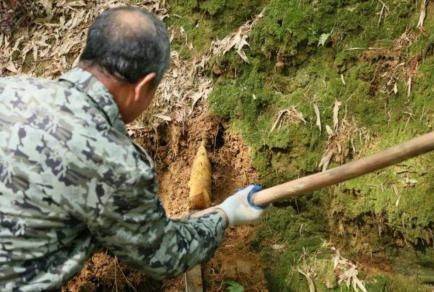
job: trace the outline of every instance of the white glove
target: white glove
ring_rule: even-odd
[[[220,209],[226,214],[229,226],[252,223],[258,219],[259,219],[265,208],[265,206],[259,206],[254,204],[252,199],[255,193],[262,189],[257,185],[250,185],[245,188],[238,191],[234,194],[226,199],[224,202],[214,207]]]

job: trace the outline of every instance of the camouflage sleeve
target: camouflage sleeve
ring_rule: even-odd
[[[171,220],[167,216],[156,193],[155,173],[151,162],[147,163],[138,150],[130,144],[116,142],[116,137],[107,137],[112,143],[87,142],[90,150],[87,154],[87,160],[98,161],[100,175],[102,182],[89,182],[87,204],[97,206],[89,209],[78,206],[79,212],[86,222],[90,231],[101,244],[115,254],[122,261],[135,267],[154,278],[160,279],[177,275],[212,256],[217,246],[223,238],[224,232],[224,220],[219,213],[211,213],[202,217],[179,220]],[[112,153],[103,161],[101,153]]]

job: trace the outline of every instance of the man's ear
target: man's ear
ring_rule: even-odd
[[[153,72],[148,74],[140,80],[137,83],[135,87],[135,94],[134,101],[137,102],[138,102],[143,93],[149,91],[153,86],[153,82],[156,76],[156,73]]]

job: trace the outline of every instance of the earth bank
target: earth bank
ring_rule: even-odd
[[[264,8],[263,16],[252,29],[244,49],[248,63],[234,50],[213,58],[208,73],[214,78],[215,86],[209,97],[210,110],[230,122],[232,131],[241,133],[245,142],[252,147],[253,165],[258,172],[260,184],[269,186],[341,164],[347,161],[370,154],[415,136],[432,130],[433,110],[433,51],[434,8],[419,1],[282,1],[226,1],[222,0],[169,2],[172,11],[181,17],[169,19],[169,24],[183,26],[193,45],[193,52],[204,50],[213,40],[236,30],[230,17],[235,10],[246,21],[253,19]],[[434,207],[432,177],[433,155],[427,155],[336,187],[309,194],[302,199],[275,204],[264,219],[251,242],[252,247],[261,254],[266,271],[267,287],[273,291],[307,291],[310,282],[319,290],[346,290],[344,283],[357,287],[359,278],[364,280],[364,286],[371,291],[424,291],[432,288],[434,281],[433,259],[433,237]],[[350,277],[344,273],[351,270],[351,264],[339,270],[341,255],[350,258],[357,266]],[[422,27],[416,28],[422,9],[427,9]]]

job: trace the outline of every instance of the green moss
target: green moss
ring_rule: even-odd
[[[167,21],[170,26],[177,28],[182,27],[186,34],[188,41],[193,44],[193,50],[190,50],[185,43],[185,36],[177,34],[175,39],[172,45],[183,57],[188,58],[196,55],[202,53],[209,48],[212,40],[223,38],[242,24],[260,12],[266,0],[242,1],[216,0],[168,0],[170,18]]]
[[[415,56],[421,56],[422,58],[426,58],[434,55],[434,35],[431,33],[425,33],[418,36],[416,40],[415,39],[409,49],[409,54]],[[424,24],[424,28],[426,32],[432,32],[434,28],[434,19],[431,17],[426,17]],[[432,7],[428,7],[427,15],[432,14],[434,10]]]
[[[270,291],[306,291],[308,290],[305,278],[297,272],[297,268],[301,263],[303,256],[314,255],[318,259],[329,256],[330,251],[322,248],[327,232],[327,224],[324,224],[323,216],[325,215],[325,211],[322,207],[323,203],[323,198],[318,193],[308,199],[303,201],[293,201],[288,204],[281,205],[268,211],[264,217],[258,232],[252,242],[252,246],[262,253],[265,263],[269,268],[265,270],[267,281]],[[285,246],[285,249],[281,250],[274,247],[275,246]],[[324,271],[325,276],[328,273]],[[270,241],[274,243],[270,245]]]
[[[420,292],[427,292],[431,290],[420,285],[418,279],[414,277],[404,276],[397,274],[392,275],[394,276],[388,275],[382,275],[369,279],[369,283],[366,287],[368,291],[391,292],[405,292],[409,291]]]
[[[343,214],[345,218],[355,219],[364,214],[373,214],[378,220],[377,224],[387,223],[387,227],[400,237],[418,246],[430,245],[434,241],[431,229],[434,219],[434,206],[432,199],[434,188],[432,181],[434,154],[428,154],[421,157],[407,161],[382,171],[345,183],[336,193],[336,199],[334,203],[337,213]],[[367,155],[405,141],[423,133],[432,130],[433,122],[434,91],[432,86],[434,79],[432,72],[434,65],[434,57],[427,57],[419,68],[419,77],[415,79],[413,90],[409,98],[404,90],[398,95],[389,97],[379,96],[387,106],[388,115],[381,115],[375,110],[360,119],[367,125],[370,121],[376,122],[369,128],[375,130],[377,137],[370,147],[362,150],[361,155]]]
[[[307,280],[299,271],[308,271],[317,291],[354,291],[343,283],[339,285],[334,269],[333,257],[335,253],[326,243],[329,231],[328,226],[324,220],[328,211],[324,207],[330,204],[327,194],[323,192],[318,192],[302,200],[293,200],[269,209],[260,224],[260,228],[251,242],[252,248],[261,253],[266,266],[265,273],[268,287],[270,291],[309,291]],[[374,275],[368,275],[359,268],[359,278],[364,284],[368,291],[430,291],[419,283],[430,283],[432,277],[420,268],[428,263],[432,255],[419,256],[419,263],[414,263],[414,256],[410,253],[401,254],[394,266],[399,267],[405,266],[409,269],[398,268],[393,275],[385,273],[381,273]]]
[[[421,240],[429,244],[434,240],[429,227],[434,220],[434,204],[431,204],[434,187],[430,174],[434,172],[434,154],[429,154],[424,156],[401,163],[385,170],[350,181],[344,184],[337,193],[335,205],[338,206],[336,212],[344,214],[348,218],[357,218],[360,214],[371,213],[381,215],[382,221],[386,218],[388,226],[402,235],[409,241],[416,243]],[[382,133],[381,138],[375,146],[366,151],[365,153],[376,152],[409,139],[429,128],[429,125],[422,125],[426,121],[423,116],[417,115],[422,119],[423,123],[414,122],[408,125],[404,119],[387,132]]]

